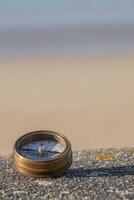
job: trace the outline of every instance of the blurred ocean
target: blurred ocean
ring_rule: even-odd
[[[114,52],[134,52],[134,0],[37,0],[39,1],[31,0],[0,0],[0,55],[18,55],[51,54],[82,54]]]

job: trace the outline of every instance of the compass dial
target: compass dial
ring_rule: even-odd
[[[52,140],[40,140],[38,141],[34,141],[24,145],[19,148],[21,155],[24,156],[29,159],[40,160],[46,160],[55,158],[62,153],[65,149],[64,145],[56,141]]]

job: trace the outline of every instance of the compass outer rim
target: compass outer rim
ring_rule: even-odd
[[[36,170],[34,173],[31,173],[31,171],[23,170],[23,169],[16,166],[14,162],[13,165],[13,166],[16,171],[22,175],[34,178],[43,178],[56,177],[62,175],[65,171],[69,169],[71,165],[73,160],[71,159],[73,158],[71,158],[68,163],[69,164],[65,166],[59,170],[58,168],[56,171],[52,171],[46,172],[47,171],[42,171],[43,173],[38,174]]]
[[[47,161],[45,162],[50,162],[54,160],[56,160],[61,157],[69,151],[70,148],[71,150],[71,144],[68,139],[67,137],[60,133],[55,131],[47,130],[40,130],[36,131],[33,131],[25,134],[18,138],[15,143],[13,149],[13,153],[21,159],[26,160],[28,162],[42,162]],[[32,134],[44,133],[46,132],[54,136],[57,136],[66,142],[66,146],[65,150],[59,155],[55,157],[57,158],[52,158],[48,160],[39,160],[31,159],[27,158],[20,153],[17,146],[18,142],[23,138]]]

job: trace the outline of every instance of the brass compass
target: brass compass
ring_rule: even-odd
[[[28,133],[20,137],[15,143],[13,149],[13,163],[16,170],[25,175],[35,177],[44,177],[57,176],[61,174],[71,166],[72,160],[72,154],[71,145],[69,141],[65,136],[60,133],[54,131],[46,130],[42,130],[40,131],[36,131]]]

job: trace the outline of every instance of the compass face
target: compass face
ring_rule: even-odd
[[[65,150],[65,146],[61,143],[59,143],[59,142],[55,140],[45,139],[46,140],[42,140],[32,141],[28,143],[23,145],[24,146],[19,147],[20,154],[25,157],[29,159],[36,160],[46,160],[53,159],[60,155]]]

